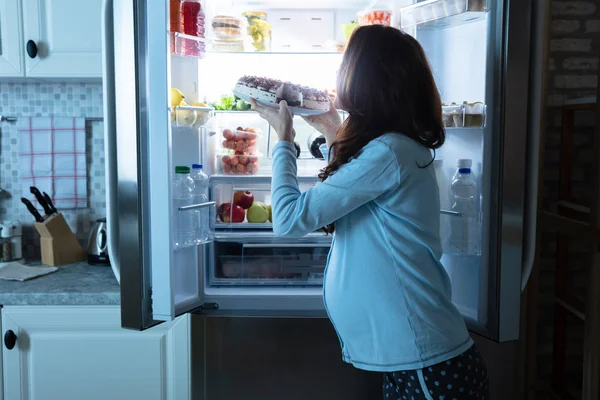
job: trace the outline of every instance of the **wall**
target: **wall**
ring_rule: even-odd
[[[547,101],[547,132],[544,177],[545,190],[543,194],[542,207],[555,210],[558,197],[561,116],[560,108],[566,100],[595,94],[598,77],[600,46],[600,2],[575,0],[567,1],[553,0],[550,39],[550,53],[548,62]],[[541,262],[540,289],[540,320],[538,324],[538,399],[550,398],[549,388],[551,384],[554,305],[554,291],[556,243],[555,235],[544,235]],[[576,121],[575,147],[573,177],[573,193],[586,202],[590,197],[590,186],[592,151],[592,137],[596,121],[592,112],[578,114]],[[583,325],[574,318],[569,317],[567,333],[567,384],[576,391],[581,382]],[[572,242],[570,246],[569,257],[570,278],[568,284],[572,293],[585,294],[587,281],[586,244]]]
[[[101,83],[0,83],[0,115],[13,117],[46,116],[101,118],[103,113]],[[20,201],[21,196],[19,181],[19,136],[15,125],[4,123],[0,125],[0,187],[8,192],[10,196],[0,196],[0,220],[18,220],[25,224],[24,241],[24,253],[27,258],[39,258],[39,236],[34,230],[32,217]],[[86,243],[91,223],[96,219],[105,216],[104,144],[103,133],[103,125],[101,121],[88,121],[86,125],[88,190],[88,209],[63,210],[70,225],[76,232],[78,238],[82,244]]]

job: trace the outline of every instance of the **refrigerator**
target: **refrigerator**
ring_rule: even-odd
[[[222,95],[230,95],[237,79],[244,75],[268,76],[321,88],[335,88],[336,72],[342,58],[345,25],[381,9],[390,13],[390,23],[416,37],[427,53],[443,100],[447,142],[436,154],[436,170],[442,191],[440,217],[445,254],[441,260],[452,281],[453,299],[472,332],[500,343],[518,339],[520,298],[533,263],[537,182],[537,131],[532,123],[535,111],[528,103],[535,88],[530,86],[531,78],[539,75],[540,65],[531,60],[541,41],[531,34],[536,18],[533,0],[391,0],[387,1],[365,0],[201,0],[204,27],[201,38],[171,31],[170,0],[103,0],[104,109],[107,182],[107,217],[110,260],[121,287],[122,327],[141,331],[189,312],[201,315],[205,345],[237,335],[229,330],[259,332],[261,324],[272,324],[273,329],[296,329],[280,318],[326,318],[322,297],[322,280],[332,237],[319,232],[294,240],[274,236],[270,223],[222,222],[222,204],[231,203],[235,192],[252,191],[255,200],[270,204],[271,152],[277,136],[253,111],[214,110],[208,105],[190,106],[205,101],[218,101]],[[478,250],[464,254],[447,244],[462,215],[452,210],[453,200],[448,190],[459,159],[470,159],[477,186]],[[226,173],[222,163],[227,153],[225,131],[248,127],[259,130],[259,168],[255,175]],[[271,30],[269,47],[257,49],[255,37],[245,38],[244,44],[228,47],[221,43],[211,25],[217,15],[242,20],[242,37],[248,28],[243,12],[264,12]],[[202,163],[210,178],[209,201],[177,209],[173,201],[174,167]],[[317,174],[326,162],[315,158],[308,147],[315,132],[298,117],[294,118],[301,152],[298,160],[300,187],[305,191],[318,182]],[[204,210],[208,213],[209,239],[196,245],[176,248],[175,236],[180,222]],[[171,87],[180,90],[189,106],[174,106]],[[252,347],[251,333],[243,336]]]

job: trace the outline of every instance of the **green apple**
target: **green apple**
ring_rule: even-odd
[[[269,222],[273,223],[272,212],[272,206],[270,205],[266,206],[268,207],[268,218]]]
[[[249,223],[266,223],[269,218],[269,210],[266,204],[259,202],[255,201],[251,207],[247,210],[247,214],[246,216]]]

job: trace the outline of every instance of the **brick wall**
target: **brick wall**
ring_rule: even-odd
[[[567,100],[584,96],[594,96],[598,82],[600,46],[600,0],[575,0],[565,1],[553,0],[550,38],[549,73],[547,85],[547,132],[544,177],[545,190],[542,201],[544,208],[557,209],[561,118],[560,107]],[[540,285],[541,289],[538,346],[539,399],[550,399],[549,387],[551,383],[554,306],[553,302],[556,243],[555,235],[545,235],[543,241]],[[576,117],[575,158],[573,169],[573,194],[587,202],[590,197],[591,162],[594,157],[591,146],[595,123],[594,113],[581,113]],[[581,380],[583,324],[569,316],[567,334],[567,383],[576,393]],[[571,292],[584,294],[587,285],[586,244],[573,241],[569,244],[569,267],[571,272],[568,284]]]

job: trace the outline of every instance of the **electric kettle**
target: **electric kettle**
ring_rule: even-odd
[[[90,232],[87,249],[88,257],[88,263],[92,265],[110,265],[110,262],[108,254],[108,241],[106,225],[106,218],[102,218],[97,220],[96,220]]]

